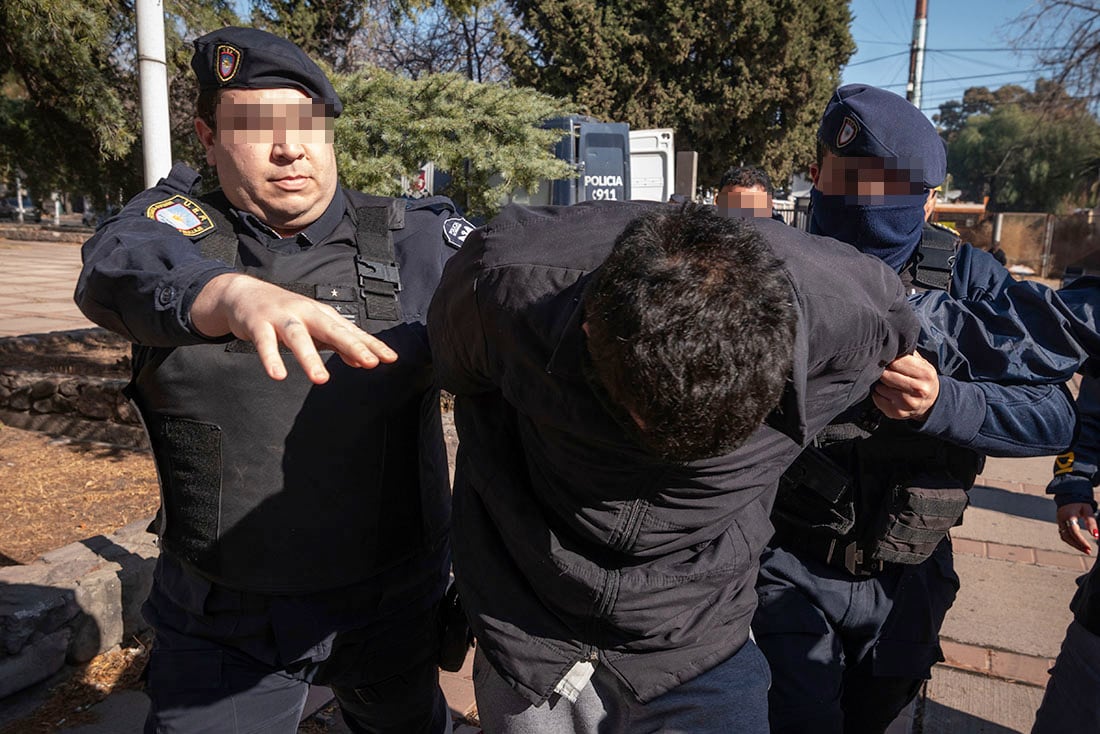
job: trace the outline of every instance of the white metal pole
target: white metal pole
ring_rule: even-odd
[[[169,173],[172,163],[163,6],[162,0],[136,0],[138,55],[142,119],[142,136],[145,185],[149,188]]]

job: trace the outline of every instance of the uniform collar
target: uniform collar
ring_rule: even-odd
[[[346,213],[346,198],[339,187],[328,206],[321,216],[302,231],[292,237],[282,238],[268,226],[251,213],[241,210],[235,210],[239,220],[246,231],[270,249],[283,252],[293,252],[307,249],[323,242],[331,235]]]

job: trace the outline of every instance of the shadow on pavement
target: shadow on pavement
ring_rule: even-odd
[[[970,506],[992,510],[1024,518],[1052,522],[1055,518],[1055,506],[1053,500],[1049,497],[1042,497],[1022,494],[1002,489],[975,485],[970,492]]]
[[[923,708],[922,724],[915,729],[920,734],[1021,734],[1021,730],[1003,726],[964,712],[947,707],[930,700],[925,700]]]

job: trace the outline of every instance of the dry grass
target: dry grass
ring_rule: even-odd
[[[159,502],[155,469],[150,453],[52,438],[36,433],[0,425],[0,526],[5,530],[0,536],[0,566],[27,563],[44,552],[100,534],[108,534],[129,523],[153,515]]]
[[[75,670],[71,676],[50,691],[46,701],[27,717],[9,724],[0,730],[0,734],[44,734],[94,721],[96,716],[91,707],[115,691],[141,688],[140,678],[148,656],[149,640],[148,636],[132,640],[130,646],[103,653]]]

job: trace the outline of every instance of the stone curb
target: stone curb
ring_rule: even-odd
[[[159,552],[153,535],[146,532],[150,519],[134,522],[108,536],[97,536],[47,552],[29,564],[0,568],[0,699],[48,678],[66,663],[81,664],[147,629],[139,610],[152,584],[153,569]]]
[[[1086,572],[1091,568],[1095,558],[1081,554],[1005,544],[961,538],[952,538],[952,545],[955,553],[1003,561]]]
[[[973,645],[942,637],[940,643],[945,659],[942,665],[1041,688],[1046,686],[1050,668],[1055,661],[1050,658],[1027,655],[1010,651]]]

